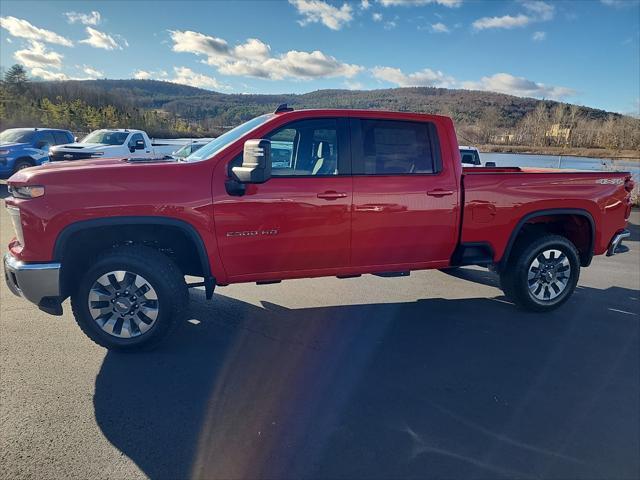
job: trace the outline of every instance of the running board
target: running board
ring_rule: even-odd
[[[403,271],[399,272],[385,272],[375,273],[372,275],[384,278],[404,277],[409,276],[410,276],[411,271]]]

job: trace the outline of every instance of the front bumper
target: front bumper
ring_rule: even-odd
[[[626,238],[630,237],[631,234],[629,230],[624,229],[617,232],[612,239],[607,250],[606,256],[612,256],[618,253],[623,253],[629,250],[623,244],[622,246],[622,241]]]
[[[4,259],[4,270],[5,280],[9,289],[16,295],[22,297],[35,304],[45,311],[49,311],[48,306],[55,302],[60,296],[60,273],[61,265],[58,263],[25,263],[17,259],[10,254],[5,254]]]

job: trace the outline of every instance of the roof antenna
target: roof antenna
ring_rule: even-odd
[[[294,110],[292,107],[288,107],[286,103],[282,103],[284,104],[280,104],[276,109],[274,113],[276,114],[286,112],[290,112]]]

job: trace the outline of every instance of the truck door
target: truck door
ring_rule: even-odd
[[[272,177],[263,184],[247,185],[245,195],[235,197],[216,190],[224,181],[232,164],[241,164],[241,154],[224,167],[228,171],[214,175],[214,209],[217,235],[223,264],[229,277],[260,278],[283,278],[300,275],[302,271],[323,271],[326,275],[349,264],[352,190],[347,120],[334,118],[319,118],[293,121],[264,136],[272,141]]]
[[[129,151],[137,157],[140,158],[148,158],[152,156],[152,154],[149,142],[147,141],[141,133],[134,133],[129,140],[128,145]]]
[[[450,165],[443,166],[437,127],[434,123],[422,121],[403,121],[380,119],[351,119],[351,129],[353,165],[352,266],[383,267],[391,269],[401,265],[427,266],[432,263],[446,261],[450,258],[457,242],[458,179]]]

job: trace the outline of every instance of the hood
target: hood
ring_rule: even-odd
[[[156,165],[169,163],[174,164],[181,163],[174,159],[163,159],[151,160],[146,158],[144,162],[128,161],[123,158],[101,158],[97,159],[93,159],[69,161],[62,161],[46,163],[36,167],[29,168],[19,171],[8,180],[13,183],[19,184],[42,181],[46,184],[48,179],[54,179],[58,178],[58,174],[87,172],[95,178],[100,178],[99,176],[102,172],[111,171],[118,171],[127,172],[121,169],[136,167],[139,168],[147,168]]]
[[[0,149],[5,149],[22,148],[31,144],[27,143],[22,143],[9,142],[5,143],[0,143]]]
[[[111,147],[116,147],[113,145],[108,145],[96,143],[70,143],[72,144],[67,144],[56,146],[51,149],[58,150],[64,150],[69,149],[70,151],[87,150],[100,150]],[[117,145],[118,148],[122,145]]]

